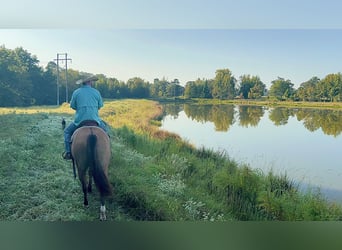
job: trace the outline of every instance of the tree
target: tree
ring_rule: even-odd
[[[232,72],[228,69],[220,69],[216,71],[216,75],[214,80],[213,83],[212,90],[212,94],[213,98],[222,99],[233,99],[235,96],[235,89],[236,79],[232,76]]]
[[[0,80],[1,88],[8,94],[6,97],[6,106],[27,106],[32,104],[36,101],[32,97],[33,83],[37,81],[41,75],[41,69],[38,65],[39,62],[35,55],[33,56],[21,47],[12,50],[6,49],[3,45],[0,48]]]
[[[165,93],[167,97],[173,97],[180,96],[184,94],[184,87],[181,86],[178,79],[174,79],[172,82],[166,85],[166,93]]]
[[[197,89],[196,84],[194,81],[189,81],[188,83],[187,81],[184,92],[184,96],[187,98],[194,98],[198,97],[198,93]]]
[[[136,77],[129,79],[127,82],[128,87],[130,91],[130,97],[137,98],[146,98],[150,97],[149,86],[149,84],[142,79],[138,77]]]
[[[208,80],[205,80],[203,86],[201,96],[204,98],[212,98],[211,90],[209,89],[211,89],[212,81]]]
[[[321,100],[326,101],[324,100],[335,101],[341,101],[342,99],[342,92],[341,94],[342,88],[342,77],[341,73],[336,73],[338,74],[329,74],[317,84],[317,87],[319,95]]]
[[[239,94],[241,94],[244,99],[247,99],[249,94],[250,90],[254,85],[250,75],[242,75],[244,76],[240,76],[240,83]]]
[[[311,79],[305,82],[301,83],[300,87],[297,89],[296,94],[299,100],[306,101],[316,101],[317,99],[317,85],[320,81],[321,80],[317,77],[312,77]]]
[[[51,105],[56,104],[56,76],[51,68],[47,66],[45,70],[45,71],[42,72],[40,77],[34,82],[33,87],[33,91],[32,95],[35,100],[35,104],[38,105]]]
[[[212,98],[211,91],[212,80],[203,79],[199,79],[199,78],[195,81],[190,81],[186,84],[184,92],[184,96],[188,98]]]
[[[272,84],[270,88],[269,95],[270,97],[274,97],[278,99],[279,100],[286,100],[293,96],[294,91],[293,86],[293,82],[292,84],[290,80],[286,80],[283,78],[277,77],[279,78],[271,82]]]
[[[240,83],[239,94],[241,94],[242,95],[244,99],[250,98],[251,99],[255,99],[260,98],[264,94],[266,86],[265,85],[260,79],[258,76],[256,76],[244,75],[240,77]]]
[[[251,88],[249,93],[248,98],[253,99],[259,99],[265,94],[266,90],[266,85],[264,84],[260,81],[261,82],[258,82]]]

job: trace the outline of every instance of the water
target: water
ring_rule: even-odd
[[[342,202],[342,134],[342,111],[311,109],[270,108],[250,106],[216,105],[192,105],[186,104],[179,106],[165,106],[166,115],[163,119],[161,129],[177,133],[186,140],[197,147],[204,147],[216,150],[225,151],[235,160],[250,166],[266,173],[271,170],[275,173],[286,174],[291,179],[306,187],[320,187],[323,194],[331,200]]]

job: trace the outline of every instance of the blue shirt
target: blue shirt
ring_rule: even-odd
[[[77,127],[83,120],[95,120],[99,124],[102,122],[99,116],[98,111],[103,105],[103,101],[100,92],[96,89],[95,89],[88,85],[84,85],[79,88],[73,92],[71,99],[70,106],[72,109],[76,110],[76,113],[74,123]]]

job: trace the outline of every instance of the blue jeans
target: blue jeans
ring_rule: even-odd
[[[65,152],[71,152],[71,138],[73,134],[78,127],[72,121],[69,126],[64,130],[64,136]],[[108,135],[108,130],[107,126],[105,122],[101,121],[101,123],[99,125],[100,129],[101,127]]]

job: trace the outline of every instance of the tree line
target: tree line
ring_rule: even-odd
[[[320,79],[316,76],[300,84],[299,88],[295,89],[291,80],[279,77],[271,82],[270,90],[266,89],[266,85],[262,82],[258,76],[244,75],[240,76],[239,81],[234,77],[229,69],[221,69],[216,71],[216,75],[214,79],[199,79],[195,81],[188,82],[185,87],[184,95],[188,98],[202,98],[225,99],[257,99],[266,98],[281,101],[308,101],[317,102],[321,101],[326,102],[338,102],[342,101],[342,75],[339,71],[338,73],[329,74],[322,79]]]
[[[20,47],[13,50],[8,49],[3,45],[0,48],[0,106],[19,106],[42,105],[52,105],[66,101],[66,96],[71,97],[66,93],[71,93],[79,86],[74,84],[79,79],[85,78],[93,74],[84,72],[68,68],[67,72],[62,66],[57,68],[57,64],[51,60],[45,68],[39,66],[39,61],[35,55],[31,55],[28,51]],[[178,78],[171,81],[156,78],[152,84],[138,77],[133,77],[126,82],[113,78],[109,78],[102,74],[97,74],[99,80],[95,83],[95,87],[99,90],[104,98],[160,98],[180,96],[184,95],[184,87],[180,85]],[[57,87],[57,73],[59,79]],[[57,91],[59,94],[57,102]]]
[[[314,76],[309,80],[300,84],[300,88],[296,89],[290,80],[279,77],[271,82],[269,91],[258,76],[242,75],[237,80],[229,69],[217,69],[214,79],[199,79],[187,82],[183,88],[178,79],[170,81],[165,78],[161,79],[157,78],[151,83],[139,77],[133,77],[126,82],[100,74],[96,74],[99,78],[95,85],[104,98],[167,98],[174,97],[225,99],[254,99],[269,98],[279,100],[308,101],[342,101],[342,73],[330,74],[323,79]],[[72,93],[78,86],[74,84],[77,80],[92,74],[75,70],[70,68],[66,71],[62,66],[57,71],[57,63],[50,61],[45,68],[39,66],[39,59],[21,47],[11,50],[2,45],[0,49],[0,106],[52,105],[66,101],[67,93]],[[57,87],[57,73],[60,79]]]

